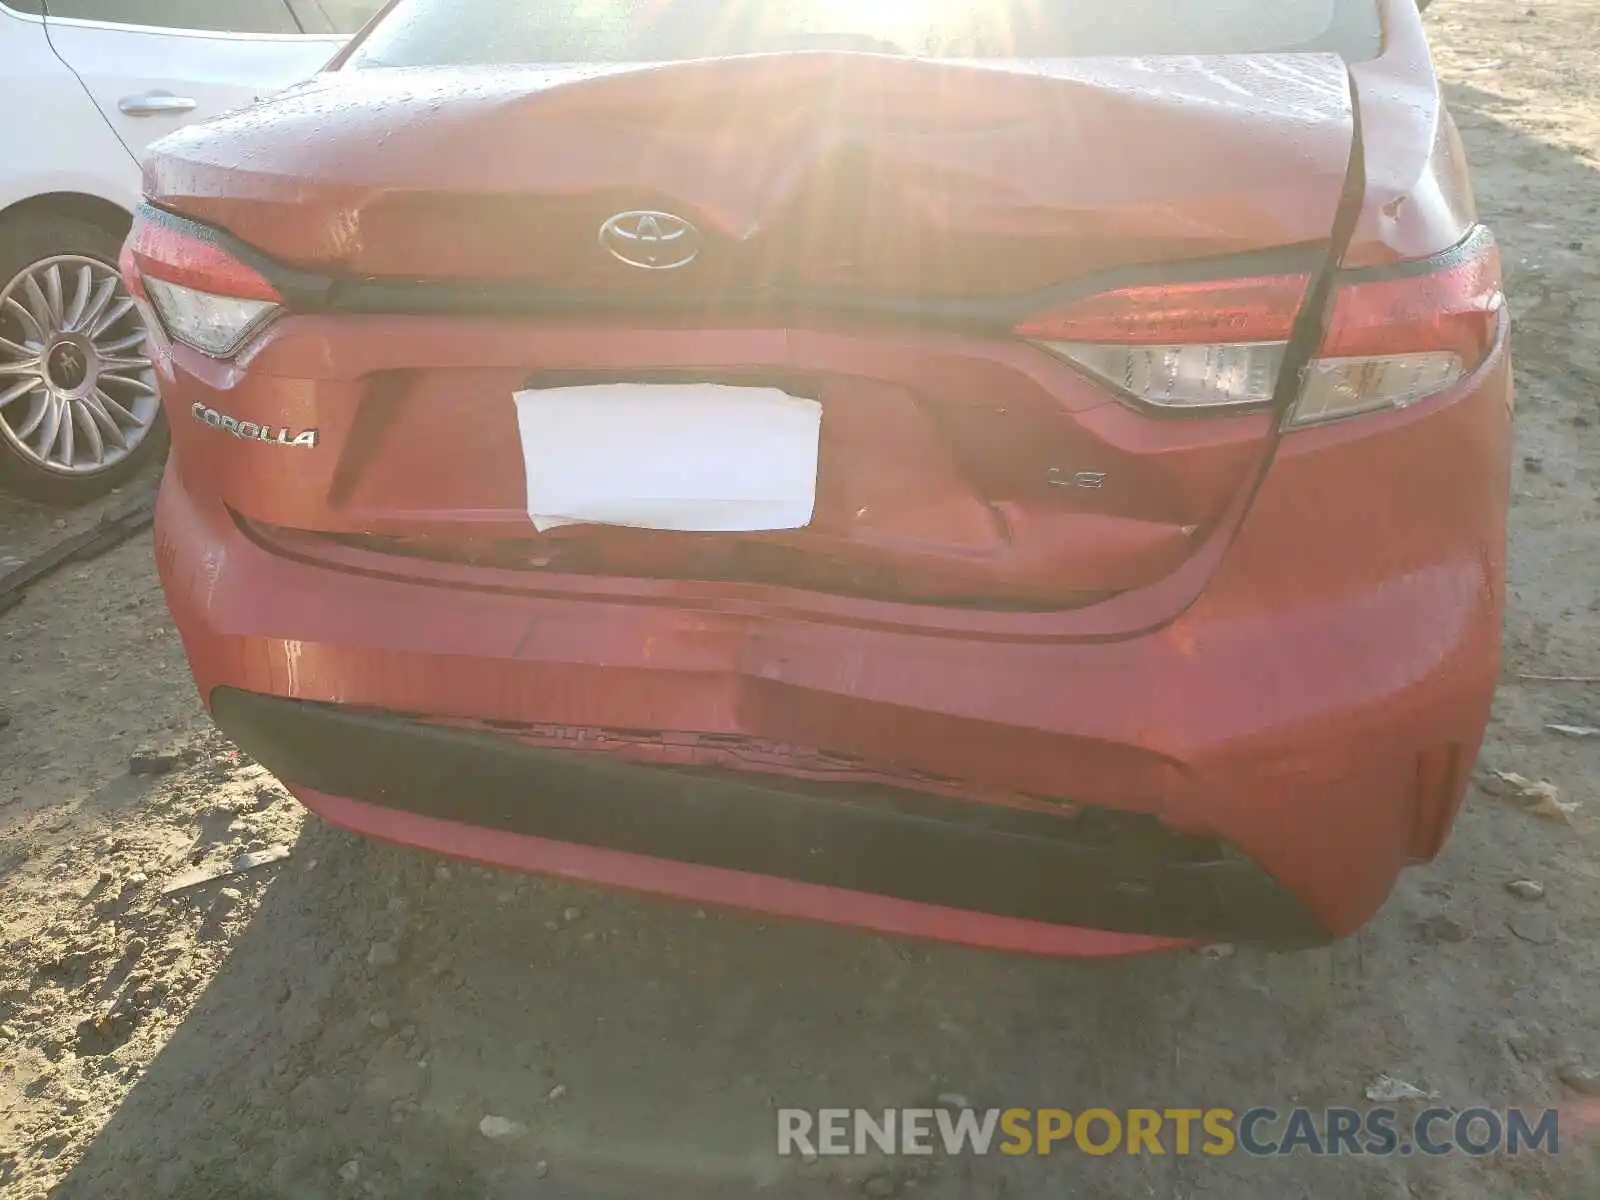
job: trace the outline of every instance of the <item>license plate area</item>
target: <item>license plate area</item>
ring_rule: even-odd
[[[617,381],[526,387],[513,393],[525,472],[528,516],[539,531],[577,523],[687,532],[749,532],[804,528],[812,520],[815,504],[822,405],[814,399],[770,386],[686,380],[673,381]]]

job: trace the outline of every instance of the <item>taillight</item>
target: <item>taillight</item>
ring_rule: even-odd
[[[148,303],[171,338],[211,355],[224,358],[234,353],[282,307],[283,297],[263,276],[211,241],[158,220],[138,217],[122,252],[121,266],[126,284],[135,297]]]
[[[1309,367],[1298,399],[1286,419],[1289,426],[1315,424],[1367,412],[1404,407],[1449,388],[1479,367],[1492,350],[1504,304],[1498,255],[1493,239],[1483,234],[1480,247],[1442,268],[1362,282],[1359,274],[1338,286],[1322,347]]]
[[[1238,411],[1265,406],[1274,398],[1295,322],[1311,281],[1304,275],[1279,276],[1134,287],[1091,296],[1024,322],[1015,331],[1113,388],[1120,398],[1156,411],[1194,413]],[[1480,365],[1491,350],[1503,305],[1498,258],[1492,238],[1481,230],[1450,259],[1398,275],[1366,281],[1356,272],[1337,282],[1323,344],[1307,366],[1298,397],[1284,420],[1289,427],[1315,424],[1368,412],[1402,407],[1449,388]]]
[[[1133,287],[1083,298],[1024,322],[1016,331],[1114,388],[1124,397],[1159,410],[1190,413],[1255,407],[1271,402],[1295,321],[1309,286],[1309,276],[1301,274]]]

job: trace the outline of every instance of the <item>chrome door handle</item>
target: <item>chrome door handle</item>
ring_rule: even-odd
[[[199,103],[193,98],[175,95],[162,91],[152,91],[147,93],[123,97],[118,103],[118,108],[123,114],[131,116],[145,116],[193,111]]]

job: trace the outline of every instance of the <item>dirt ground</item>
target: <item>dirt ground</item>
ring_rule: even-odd
[[[1461,1107],[1561,1104],[1563,1068],[1600,1060],[1600,744],[1550,733],[1547,723],[1600,724],[1600,686],[1522,682],[1522,673],[1600,675],[1600,175],[1600,0],[1438,0],[1429,24],[1474,164],[1482,211],[1502,235],[1518,327],[1519,436],[1506,668],[1484,764],[1552,782],[1581,809],[1552,821],[1477,789],[1443,858],[1408,875],[1372,926],[1337,947],[1298,955],[1174,956],[1106,964],[1009,958],[572,888],[360,842],[307,818],[271,778],[232,750],[202,716],[154,577],[148,534],[38,586],[0,625],[0,1194],[75,1198],[612,1197],[1076,1197],[1591,1200],[1600,1194],[1600,1141],[1568,1138],[1558,1158],[1004,1158],[804,1164],[774,1157],[774,1106],[907,1106],[955,1091],[981,1106],[1357,1105],[1380,1072],[1404,1078]],[[0,500],[0,569],[91,521]],[[162,898],[160,886],[182,870],[281,845],[285,861]],[[131,776],[128,758],[144,748],[183,756],[169,775]],[[502,1140],[479,1133],[485,1115],[517,1123]],[[1519,878],[1544,884],[1542,902],[1507,893]]]

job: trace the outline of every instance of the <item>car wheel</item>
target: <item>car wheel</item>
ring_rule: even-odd
[[[55,505],[79,505],[101,496],[164,457],[168,440],[142,317],[117,273],[120,236],[91,222],[66,216],[27,216],[0,223],[0,483],[15,493]]]

